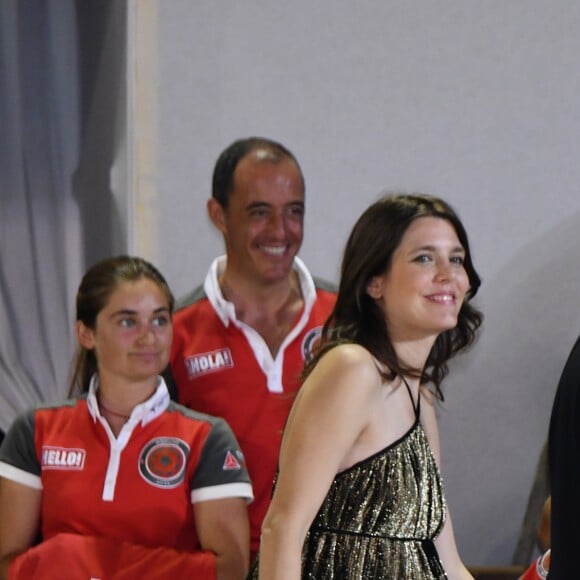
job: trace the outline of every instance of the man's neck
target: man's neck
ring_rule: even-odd
[[[269,348],[271,353],[275,356],[283,341],[294,325],[304,303],[298,274],[292,270],[288,278],[273,284],[261,285],[246,281],[231,274],[226,270],[218,280],[224,298],[234,305],[237,318],[258,332],[265,341]]]

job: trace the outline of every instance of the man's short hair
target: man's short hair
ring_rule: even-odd
[[[240,161],[255,150],[262,150],[266,153],[261,161],[273,163],[277,163],[286,159],[292,160],[298,169],[304,188],[304,179],[300,165],[291,151],[281,144],[270,139],[259,137],[250,137],[235,141],[224,150],[217,159],[214,169],[212,181],[212,196],[223,208],[227,208],[234,183],[234,173]]]

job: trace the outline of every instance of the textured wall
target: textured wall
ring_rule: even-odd
[[[218,152],[236,137],[257,134],[275,137],[290,147],[302,162],[307,184],[307,234],[301,255],[316,274],[335,280],[342,246],[355,218],[384,188],[429,192],[450,200],[465,221],[483,283],[478,301],[487,316],[480,343],[454,365],[445,387],[447,399],[441,411],[443,468],[460,551],[468,564],[508,563],[511,559],[536,463],[546,433],[550,407],[559,374],[580,327],[578,302],[580,239],[580,163],[579,119],[580,5],[572,1],[436,2],[333,1],[278,3],[252,0],[244,3],[176,0],[163,3],[158,16],[158,164],[155,170],[159,236],[158,263],[179,295],[201,281],[211,258],[223,249],[204,212],[213,165]]]

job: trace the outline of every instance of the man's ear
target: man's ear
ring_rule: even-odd
[[[216,228],[225,235],[225,211],[223,207],[217,200],[212,197],[210,197],[207,202],[207,207],[208,215],[211,221]]]
[[[367,294],[374,299],[378,300],[382,297],[383,289],[383,282],[382,277],[374,276],[370,280],[367,284],[366,289]]]
[[[95,345],[94,336],[94,330],[88,327],[81,321],[76,321],[75,326],[75,330],[78,342],[83,347],[89,350],[93,349]]]

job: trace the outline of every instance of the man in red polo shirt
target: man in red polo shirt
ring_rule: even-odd
[[[178,401],[196,410],[225,418],[235,433],[244,454],[254,490],[255,500],[249,507],[252,557],[258,551],[261,524],[269,505],[283,428],[299,385],[304,362],[319,338],[322,328],[334,305],[335,293],[331,286],[313,278],[297,254],[302,244],[305,190],[302,172],[294,155],[281,144],[264,138],[247,138],[232,143],[218,158],[213,175],[212,196],[207,203],[209,218],[225,239],[226,256],[217,257],[211,265],[203,284],[181,301],[174,318],[174,338],[171,357],[171,373],[176,384]]]

